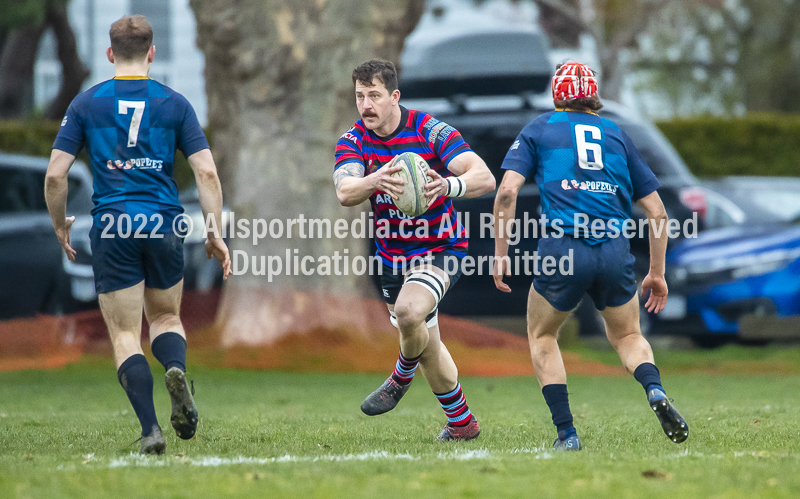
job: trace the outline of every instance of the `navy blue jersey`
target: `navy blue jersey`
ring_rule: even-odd
[[[655,191],[660,184],[630,139],[615,123],[594,113],[556,110],[538,116],[522,130],[506,155],[502,168],[515,171],[527,178],[532,175],[540,190],[542,214],[550,221],[559,220],[566,234],[575,234],[576,215],[585,214],[588,219],[588,227],[596,218],[607,224],[614,219],[619,228],[624,221],[631,218],[631,203]],[[591,244],[606,240],[608,233],[597,239],[589,233],[581,233]]]
[[[94,179],[93,210],[95,225],[104,227],[108,224],[100,220],[103,214],[110,213],[115,216],[126,212],[132,218],[142,213],[147,219],[146,230],[156,229],[158,214],[162,222],[157,229],[160,233],[171,231],[172,219],[183,212],[173,174],[174,155],[177,148],[187,157],[209,146],[192,106],[182,95],[154,80],[144,77],[119,77],[101,83],[78,95],[70,105],[54,143],[53,147],[76,156],[85,145],[89,155]],[[141,224],[136,222],[133,229],[139,228]]]

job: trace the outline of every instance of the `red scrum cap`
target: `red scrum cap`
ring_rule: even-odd
[[[596,96],[598,93],[598,85],[595,71],[588,67],[587,65],[575,62],[571,62],[562,65],[558,68],[551,82],[552,88],[553,99],[557,101],[563,101]]]

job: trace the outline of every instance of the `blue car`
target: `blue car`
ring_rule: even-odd
[[[761,342],[773,339],[800,336],[800,224],[796,223],[800,198],[797,188],[798,179],[730,178],[720,181],[706,183],[708,207],[706,220],[709,229],[692,238],[681,241],[667,256],[667,281],[670,287],[670,294],[666,309],[657,315],[649,314],[643,319],[648,320],[650,332],[689,335],[702,346],[714,346],[734,339]],[[775,197],[785,199],[782,206],[774,202]]]

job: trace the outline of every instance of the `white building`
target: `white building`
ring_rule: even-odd
[[[112,23],[125,15],[141,14],[147,17],[154,29],[154,44],[157,50],[155,60],[151,67],[150,76],[184,95],[194,107],[202,125],[207,124],[207,105],[203,73],[204,65],[204,55],[196,46],[196,28],[194,15],[189,6],[189,0],[71,0],[68,5],[70,21],[77,39],[78,51],[90,74],[84,83],[84,90],[114,76],[113,66],[106,58],[106,48],[110,46],[109,30]],[[52,32],[48,31],[41,41],[34,74],[34,103],[37,108],[44,107],[57,93],[60,85],[61,69],[56,53],[56,43]]]

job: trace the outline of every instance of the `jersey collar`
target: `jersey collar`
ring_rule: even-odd
[[[577,112],[582,113],[591,114],[596,116],[600,116],[597,113],[589,110],[584,111],[582,110],[578,110],[570,108],[566,107],[568,108],[556,108],[555,111]]]
[[[119,80],[148,80],[151,79],[147,76],[116,76],[112,79]]]
[[[408,122],[409,114],[409,110],[402,106],[400,106],[401,112],[401,117],[400,122],[398,126],[392,133],[387,136],[380,136],[375,133],[371,130],[368,132],[373,136],[377,138],[381,141],[388,141],[392,139],[398,135],[406,126]]]

